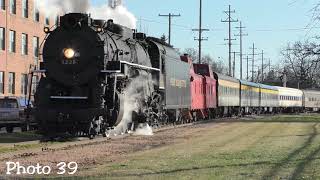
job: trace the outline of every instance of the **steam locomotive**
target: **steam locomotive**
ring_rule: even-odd
[[[43,60],[40,65],[42,75],[35,94],[35,117],[43,134],[50,137],[66,133],[74,135],[84,134],[93,137],[98,134],[105,134],[107,130],[123,123],[127,126],[139,123],[147,123],[151,125],[158,125],[160,121],[169,121],[175,117],[181,117],[177,110],[187,109],[190,103],[189,78],[188,74],[190,65],[180,60],[180,56],[176,52],[173,47],[156,38],[147,37],[142,33],[137,33],[130,29],[109,21],[93,19],[88,14],[72,13],[60,17],[60,24],[53,31],[48,28],[43,29],[47,35],[44,43],[42,56]],[[127,118],[131,118],[130,123],[121,122]]]

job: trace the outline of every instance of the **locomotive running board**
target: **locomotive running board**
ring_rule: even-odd
[[[120,61],[120,63],[130,65],[128,66],[133,66],[139,68],[140,69],[149,70],[156,71],[160,72],[160,69],[150,67],[138,64],[131,63],[124,61]]]
[[[105,73],[121,73],[121,71],[119,70],[103,70],[100,72]]]
[[[84,97],[70,96],[50,96],[51,99],[61,99],[76,100],[87,100],[88,98],[89,97]]]
[[[112,74],[117,73],[121,73],[122,71],[122,64],[125,64],[129,66],[136,67],[136,68],[151,71],[155,71],[160,72],[160,69],[155,68],[142,65],[128,62],[124,61],[110,61],[113,63],[110,65],[110,69],[105,70],[101,70],[101,73],[108,73]],[[31,72],[36,73],[46,73],[46,70],[34,70]],[[116,63],[118,64],[115,64]]]
[[[153,71],[160,72],[160,69],[155,68],[142,65],[128,62],[126,61],[109,61],[106,69],[107,70],[103,70],[100,72],[105,73],[115,74],[118,73],[124,73],[125,65],[128,66],[148,71]]]

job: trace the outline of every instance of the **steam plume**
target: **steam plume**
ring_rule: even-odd
[[[86,13],[88,10],[90,6],[90,1],[88,0],[36,0],[36,4],[37,8],[38,8],[48,16],[55,16],[59,14],[74,13]]]
[[[120,134],[126,132],[130,127],[127,126],[132,123],[132,112],[138,112],[138,110],[142,108],[143,110],[143,106],[141,100],[144,99],[146,94],[149,94],[149,92],[144,92],[148,90],[147,86],[148,86],[146,82],[148,78],[147,75],[140,75],[132,80],[128,87],[125,89],[124,94],[124,113],[123,118],[120,124],[115,128],[114,133],[116,134]],[[145,124],[140,124],[137,128],[134,134],[137,135],[153,135],[153,133],[152,129],[149,125]]]
[[[118,4],[106,4],[100,7],[93,7],[89,10],[94,18],[103,19],[107,19],[105,20],[112,19],[116,23],[128,27],[132,29],[135,29],[137,20],[135,16],[130,12],[128,10],[121,2]]]
[[[115,23],[122,24],[120,25],[126,26],[132,29],[135,29],[137,20],[135,16],[126,8],[121,0],[110,0],[103,5],[98,7],[90,6],[90,0],[36,0],[36,5],[41,11],[46,13],[47,16],[55,16],[59,14],[74,13],[91,13],[92,17],[96,19],[105,19],[103,20],[113,19]]]

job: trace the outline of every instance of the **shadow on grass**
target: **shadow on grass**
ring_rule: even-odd
[[[312,133],[307,140],[302,146],[290,153],[287,157],[283,159],[279,162],[274,165],[263,177],[265,179],[275,179],[275,177],[279,172],[284,165],[286,165],[296,157],[307,148],[311,146],[315,139],[318,134],[317,129],[318,122],[316,125],[315,123],[312,127],[313,132]],[[300,164],[298,164],[294,172],[291,176],[292,179],[296,179],[301,173],[304,169],[304,168],[312,159],[319,151],[320,153],[320,147],[312,153],[306,158],[304,158]]]
[[[206,123],[214,122],[221,123],[235,122],[254,123],[260,122],[265,123],[320,123],[320,115],[316,117],[312,116],[282,116],[284,117],[278,116],[269,116],[254,118],[256,117],[247,117],[241,118],[225,119],[219,120],[219,119],[211,121],[206,121],[202,123]]]
[[[306,166],[316,159],[317,159],[316,157],[320,152],[320,146],[317,147],[319,148],[317,148],[313,151],[297,165],[293,173],[292,174],[292,179],[300,179],[300,177]]]
[[[35,131],[31,132],[23,132],[7,134],[1,134],[0,137],[0,146],[4,143],[8,144],[10,143],[14,144],[15,143],[20,143],[34,141],[40,141],[41,143],[54,142],[72,142],[79,141],[78,137],[69,136],[65,135],[58,136],[55,138],[48,138],[43,136],[39,133]]]
[[[170,170],[165,170],[156,172],[140,173],[128,173],[116,174],[112,174],[108,177],[117,177],[121,178],[126,177],[134,177],[145,176],[160,175],[171,174],[189,171],[199,170],[214,169],[219,168],[238,167],[243,167],[259,165],[270,165],[274,164],[270,161],[261,161],[257,162],[247,163],[242,163],[226,165],[216,165],[200,167],[183,168]]]
[[[2,142],[3,143],[19,143],[31,141],[41,140],[42,138],[43,137],[35,132],[18,132],[20,133],[3,134],[0,135],[0,146]]]
[[[296,159],[299,155],[301,153],[312,145],[318,133],[317,127],[319,124],[317,123],[312,126],[313,133],[309,134],[309,138],[297,149],[293,151],[286,157],[279,162],[267,161],[262,161],[250,163],[242,163],[226,165],[217,165],[200,167],[182,168],[152,172],[142,173],[130,173],[114,174],[110,174],[109,177],[116,177],[120,178],[129,177],[137,177],[157,175],[161,175],[178,173],[188,171],[198,170],[213,169],[219,168],[238,167],[256,166],[257,165],[272,166],[270,170],[265,174],[263,175],[262,179],[275,179],[277,174],[281,171],[281,168],[293,161],[300,162],[295,168],[294,172],[290,175],[290,179],[299,179],[306,166],[314,160],[317,159],[316,156],[320,151],[320,147],[311,152],[307,157],[301,159],[301,158]]]

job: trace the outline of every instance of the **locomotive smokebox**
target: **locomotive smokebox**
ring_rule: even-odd
[[[76,13],[72,13],[70,14],[66,14],[65,16],[61,16],[60,18],[60,22],[61,26],[67,29],[69,29],[71,30],[78,27],[86,26],[90,25],[90,19],[88,15],[86,14]]]
[[[97,27],[92,25],[95,23],[102,26],[106,22],[101,20],[93,21],[87,14],[73,13],[60,17],[60,25],[53,32],[49,34],[43,48],[43,66],[46,70],[46,75],[47,75],[53,78],[58,82],[63,84],[69,87],[87,84],[90,80],[99,75],[101,69],[104,65],[104,47],[103,38],[98,34],[102,31],[97,32]]]

